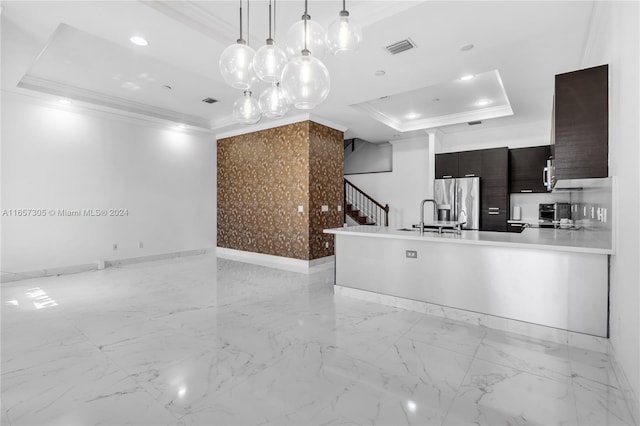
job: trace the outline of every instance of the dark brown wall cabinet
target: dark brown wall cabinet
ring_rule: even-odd
[[[597,67],[556,75],[555,80],[554,121],[554,144],[552,151],[555,161],[555,173],[556,179],[600,178],[608,176],[608,64]]]
[[[482,151],[476,150],[478,151],[467,151],[458,153],[458,171],[459,177],[480,177],[482,174]]]
[[[547,189],[544,184],[544,179],[543,172],[547,162],[551,154],[551,149],[550,145],[512,149],[509,150],[509,180],[511,193],[546,193]]]
[[[435,178],[439,179],[442,178],[453,178],[458,177],[458,152],[454,153],[437,154],[435,162]]]
[[[435,160],[436,178],[475,177],[480,177],[481,214],[480,225],[480,230],[507,231],[507,221],[509,214],[509,185],[508,176],[509,170],[508,165],[509,157],[507,148],[490,149],[441,154],[437,154]]]

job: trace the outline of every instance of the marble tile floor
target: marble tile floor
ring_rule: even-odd
[[[2,425],[335,425],[339,424],[510,425],[629,425],[634,424],[607,354],[478,327],[333,294],[333,270],[307,275],[219,259],[210,254],[76,274],[6,283],[2,286],[1,377]]]

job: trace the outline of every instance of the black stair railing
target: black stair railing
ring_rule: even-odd
[[[388,218],[389,208],[388,204],[384,206],[345,178],[344,181],[344,202],[345,214],[349,215],[361,224],[376,225],[381,225],[388,226]]]

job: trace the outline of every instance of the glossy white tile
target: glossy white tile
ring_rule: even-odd
[[[380,298],[362,300],[334,293],[333,270],[302,274],[220,259],[211,254],[114,267],[101,271],[15,282],[2,288],[2,362],[1,369],[2,425],[64,424],[201,425],[289,424],[293,425],[374,424],[633,424],[612,364],[613,355],[586,337],[582,349],[558,342],[487,328],[486,320],[440,310],[437,316],[427,314],[430,309],[398,299],[393,307]]]

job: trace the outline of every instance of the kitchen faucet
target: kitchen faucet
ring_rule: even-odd
[[[435,200],[433,199],[425,199],[421,201],[420,212],[420,226],[419,224],[420,235],[424,235],[424,206],[426,202],[432,202],[434,206],[434,220],[438,219],[437,218],[437,205]]]

